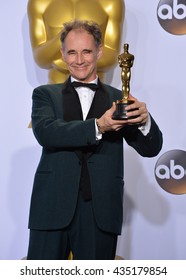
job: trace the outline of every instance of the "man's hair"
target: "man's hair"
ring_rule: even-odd
[[[67,22],[63,24],[63,28],[61,33],[60,40],[63,46],[66,37],[70,31],[75,30],[84,30],[86,31],[94,37],[95,43],[97,47],[101,45],[102,43],[102,34],[101,30],[99,26],[96,22],[92,21],[84,20],[80,20],[76,19],[76,20],[69,22]]]

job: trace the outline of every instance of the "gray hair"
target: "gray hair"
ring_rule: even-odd
[[[95,43],[98,48],[102,43],[102,34],[101,30],[99,26],[96,22],[87,20],[80,20],[76,19],[76,20],[69,22],[67,22],[63,24],[63,28],[60,36],[60,40],[63,46],[65,39],[70,31],[75,30],[84,30],[86,31],[94,37]]]

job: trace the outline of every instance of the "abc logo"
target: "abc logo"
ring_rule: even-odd
[[[186,0],[161,0],[159,3],[157,10],[157,15],[159,22],[163,29],[172,34],[177,35],[181,35],[186,34]]]
[[[164,190],[170,193],[177,194],[185,194],[186,192],[186,152],[181,150],[174,150],[167,152],[160,157],[157,162],[155,166],[155,176],[158,183]]]

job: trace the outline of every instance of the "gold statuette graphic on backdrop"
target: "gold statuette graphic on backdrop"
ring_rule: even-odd
[[[116,110],[112,117],[113,119],[118,120],[125,120],[133,118],[134,117],[128,117],[126,114],[126,107],[134,102],[134,101],[129,99],[130,87],[131,72],[131,68],[133,65],[134,59],[134,55],[130,54],[128,50],[129,49],[129,45],[128,44],[124,44],[124,53],[123,53],[118,56],[118,60],[119,66],[123,69],[121,70],[122,90],[122,99],[116,101]]]
[[[60,50],[61,46],[60,37],[61,31],[64,23],[77,19],[82,20],[90,20],[95,22],[100,26],[103,36],[103,55],[99,61],[97,67],[98,75],[102,81],[104,80],[105,74],[117,64],[117,58],[120,47],[121,36],[122,32],[124,18],[125,8],[124,0],[54,0],[28,0],[28,9],[29,31],[32,49],[34,58],[39,67],[48,70],[48,83],[62,83],[69,77],[69,72],[65,63],[62,58]]]

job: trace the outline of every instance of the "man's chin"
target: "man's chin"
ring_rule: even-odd
[[[78,75],[76,75],[72,73],[72,76],[77,80],[83,82],[89,82],[95,79],[97,77],[95,76],[96,77],[89,75],[81,73],[83,74],[80,74],[78,72]]]
[[[82,74],[82,76],[80,75],[76,76],[78,75],[74,76],[76,75],[73,75],[74,78],[79,81],[84,82],[88,82],[88,77],[87,76],[83,76]]]

